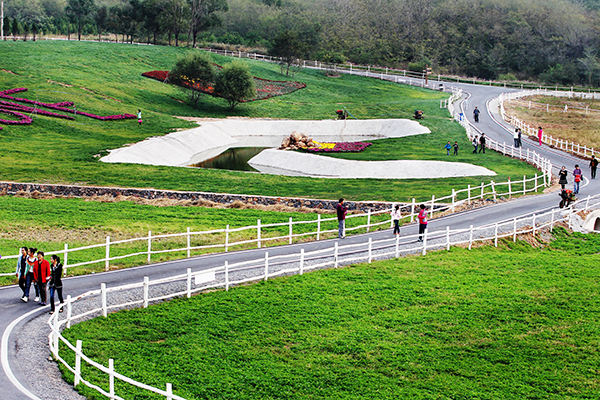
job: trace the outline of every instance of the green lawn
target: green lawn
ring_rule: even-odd
[[[277,279],[173,301],[143,309],[118,312],[77,325],[63,333],[73,341],[82,338],[84,352],[105,365],[114,357],[116,370],[145,383],[162,388],[170,381],[176,394],[191,399],[529,399],[553,398],[596,399],[600,390],[598,375],[600,326],[600,276],[596,266],[600,243],[600,235],[568,234],[559,228],[552,243],[534,248],[523,242],[501,242],[500,248],[488,247],[432,252],[422,257],[411,257]],[[117,383],[117,394],[126,398],[153,398]],[[107,381],[86,367],[82,376],[107,389]],[[74,364],[72,353],[63,346],[61,355]],[[97,398],[81,385],[83,395]],[[72,374],[64,371],[66,379],[72,382]]]
[[[289,95],[243,104],[229,112],[224,101],[207,96],[201,100],[197,110],[189,105],[185,93],[175,87],[140,76],[145,71],[170,69],[178,56],[188,50],[182,48],[126,45],[122,44],[37,41],[21,42],[2,41],[0,45],[0,90],[26,86],[30,90],[18,96],[45,102],[74,101],[79,110],[102,115],[143,112],[144,124],[140,128],[135,120],[115,121],[100,121],[78,116],[76,121],[68,121],[42,116],[37,117],[31,126],[5,126],[0,133],[0,169],[3,180],[140,187],[282,196],[296,196],[331,199],[408,201],[414,197],[423,200],[450,194],[452,188],[461,188],[490,181],[487,177],[420,180],[394,180],[356,179],[338,180],[284,177],[218,170],[201,170],[126,164],[105,164],[98,161],[98,156],[111,149],[195,125],[172,116],[218,117],[239,116],[258,118],[323,119],[333,118],[334,110],[345,107],[358,118],[410,118],[416,108],[426,111],[424,124],[432,130],[432,134],[409,138],[377,141],[363,153],[344,157],[370,160],[409,159],[448,160],[442,147],[448,141],[459,140],[461,155],[451,160],[483,165],[497,172],[496,182],[533,175],[536,171],[529,165],[489,152],[485,156],[472,154],[463,129],[449,117],[447,110],[439,108],[439,100],[448,94],[353,76],[328,77],[318,71],[303,70],[291,79],[280,75],[278,66],[256,61],[247,61],[254,76],[277,80],[292,79],[306,83],[307,87]],[[215,62],[222,64],[232,59],[213,55]]]

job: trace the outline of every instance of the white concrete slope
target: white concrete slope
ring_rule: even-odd
[[[199,163],[216,156],[229,148],[250,147],[278,147],[283,139],[294,131],[305,134],[317,141],[348,142],[402,137],[430,133],[429,129],[412,120],[402,119],[336,120],[308,121],[230,118],[222,120],[203,120],[198,128],[176,132],[163,136],[150,138],[138,143],[123,148],[112,150],[100,161],[112,163],[132,163],[169,166],[187,166]]]
[[[439,178],[473,176],[494,176],[495,172],[486,168],[466,163],[437,161],[411,160],[369,161],[360,161],[341,159],[311,154],[271,149],[267,149],[252,158],[248,163],[257,170],[263,173],[292,176],[303,176],[327,178],[367,178],[384,179]]]

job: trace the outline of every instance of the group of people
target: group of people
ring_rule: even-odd
[[[448,141],[446,145],[443,148],[447,150],[447,154],[449,157],[450,153],[450,150],[453,149],[454,151],[454,155],[458,155],[459,146],[457,141],[452,145],[450,141]]]
[[[574,186],[573,193],[575,194],[579,193],[580,185],[581,180],[582,181],[583,177],[582,172],[577,163],[572,173],[573,177]],[[559,179],[559,184],[561,185],[561,189],[565,190],[565,186],[569,183],[567,179],[568,172],[563,164],[560,171],[558,175]]]
[[[33,248],[22,247],[17,261],[16,276],[18,279],[18,283],[23,293],[21,300],[26,303],[29,301],[31,284],[33,283],[35,294],[34,302],[43,306],[47,306],[48,297],[47,293],[49,290],[49,298],[51,309],[49,314],[55,313],[55,308],[54,295],[57,294],[60,304],[64,304],[62,293],[62,276],[63,266],[60,261],[60,257],[56,255],[51,255],[51,263],[44,259],[44,252]],[[62,307],[59,312],[63,312]]]
[[[486,144],[486,140],[485,133],[482,133],[481,136],[474,136],[472,140],[472,144],[474,148],[473,153],[485,153]]]
[[[513,135],[514,143],[514,147],[517,148],[522,147],[522,132],[520,128],[516,128],[514,133]]]

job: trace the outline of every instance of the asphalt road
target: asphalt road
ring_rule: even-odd
[[[264,257],[264,252],[268,251],[270,256],[299,252],[301,247],[307,251],[332,247],[337,239],[315,242],[203,256],[194,258],[64,279],[65,297],[68,293],[73,296],[99,288],[101,283],[105,283],[108,287],[142,281],[145,276],[155,279],[185,273],[188,268],[197,271],[224,265],[225,261],[231,263]],[[2,352],[3,369],[0,374],[1,399],[12,399],[37,398],[29,382],[37,377],[29,376],[27,366],[19,363],[15,339],[19,334],[23,334],[22,328],[29,320],[35,318],[48,311],[48,307],[44,308],[20,301],[21,292],[18,286],[0,288],[0,331],[4,332]],[[526,196],[512,201],[499,203],[434,219],[429,222],[429,235],[445,231],[447,226],[453,229],[464,229],[514,218],[542,209],[549,209],[557,207],[559,199],[556,192],[542,195]],[[504,123],[496,112],[489,110],[487,101],[510,89],[462,84],[452,84],[471,94],[468,100],[462,103],[465,116],[472,122],[472,110],[476,105],[482,112],[479,123],[474,124],[476,128],[491,138],[509,144],[513,143],[512,128]],[[571,155],[552,149],[545,145],[541,147],[523,136],[523,149],[533,150],[550,159],[555,167],[553,173],[557,173],[557,169],[564,164],[571,172],[575,163],[579,163],[582,168],[585,178],[589,178],[588,162]],[[348,237],[343,240],[343,244],[354,243],[366,243],[370,236],[374,240],[391,237],[391,231],[384,231]],[[579,198],[600,192],[600,181],[584,179]],[[403,232],[417,233],[416,223],[403,227]],[[14,326],[9,336],[6,329],[12,324]],[[33,312],[18,322],[14,322],[29,312]],[[402,239],[404,243],[410,239]]]

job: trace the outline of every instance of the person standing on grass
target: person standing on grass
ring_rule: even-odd
[[[565,167],[566,166],[562,166],[561,170],[559,172],[559,184],[561,185],[561,189],[565,189],[565,187],[568,183],[567,177],[568,173],[568,172]]]
[[[452,147],[451,143],[450,142],[449,140],[446,145],[444,146],[445,147],[443,148],[447,150],[447,154],[448,156],[450,155],[450,151]]]
[[[54,294],[56,291],[60,304],[64,304],[62,293],[62,282],[61,278],[62,276],[63,266],[60,262],[60,258],[56,255],[52,255],[51,258],[52,263],[49,284],[49,293],[51,309],[50,314],[54,314],[55,310]],[[63,312],[63,308],[60,308],[59,312]]]
[[[477,153],[478,145],[479,139],[478,141],[478,136],[475,136],[472,141],[472,144],[474,148],[473,153]]]
[[[519,147],[519,130],[517,129],[515,129],[515,131],[513,135],[514,143],[514,147],[517,148]]]
[[[51,272],[49,262],[44,259],[44,251],[37,251],[37,260],[35,264],[34,271],[34,278],[38,286],[39,291],[40,299],[39,305],[46,306],[47,296],[46,289],[47,283],[50,279]]]
[[[142,120],[142,116],[141,109],[138,109],[137,116],[139,125],[141,126],[143,121]]]
[[[457,156],[458,154],[459,146],[456,140],[453,146],[454,151],[454,155]]]
[[[418,215],[419,225],[419,235],[418,241],[423,241],[422,235],[424,234],[426,229],[427,229],[427,214],[426,207],[423,203],[420,206],[420,211]]]
[[[595,179],[597,170],[598,162],[598,161],[593,154],[589,165],[591,170],[591,179]]]
[[[478,123],[479,121],[480,109],[479,111],[477,107],[476,106],[473,112],[474,121]]]
[[[575,168],[573,172],[574,180],[574,191],[573,189],[574,194],[578,194],[579,193],[580,183],[583,178],[581,168],[580,170],[579,165],[575,165]]]
[[[35,291],[35,296],[34,301],[38,303],[40,299],[39,296],[39,289],[36,281],[34,278],[34,271],[37,261],[35,254],[37,250],[36,248],[28,248],[28,254],[26,260],[28,267],[27,280],[26,284],[29,289],[31,283],[33,282],[34,287]]]
[[[31,282],[27,282],[27,277],[29,270],[29,266],[26,261],[28,248],[23,246],[20,250],[21,254],[19,255],[17,263],[16,276],[18,280],[19,287],[22,289],[23,295],[21,298],[22,301],[27,302],[29,295],[29,289]]]
[[[479,141],[480,144],[479,153],[483,152],[485,155],[485,148],[486,140],[484,135],[486,134],[482,133],[480,138]]]
[[[338,237],[342,239],[345,238],[345,219],[347,212],[347,207],[344,206],[344,199],[340,198],[338,203],[336,207],[336,211],[338,220]]]
[[[392,210],[391,214],[391,218],[394,224],[393,234],[396,235],[400,235],[400,229],[399,222],[401,218],[401,213],[399,204],[398,206],[397,204],[393,210]]]
[[[538,133],[539,145],[542,146],[542,144],[543,130],[541,126],[539,127],[538,128]]]

